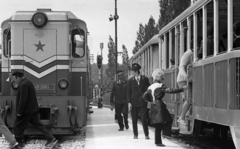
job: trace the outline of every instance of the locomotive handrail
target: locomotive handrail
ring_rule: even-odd
[[[10,68],[10,48],[9,47],[11,43],[11,38],[8,42],[8,48],[7,46],[8,56],[8,71],[9,73],[11,69]]]
[[[68,113],[69,117],[69,121],[71,128],[73,126],[71,118],[73,106],[72,105],[68,105],[68,111],[69,115]]]
[[[77,121],[78,113],[77,115],[78,111],[77,113],[78,107],[75,107],[73,102],[73,105],[69,105],[69,100],[68,102],[68,109],[69,121],[71,129],[74,133],[79,133],[80,129],[79,131],[77,127],[78,127],[78,121],[77,123],[78,119]],[[72,115],[74,111],[74,114],[75,124],[73,124],[72,119]]]
[[[3,118],[3,114],[5,110],[3,107],[0,108],[1,118]]]
[[[1,116],[4,121],[5,125],[8,126],[7,119],[7,112],[11,110],[9,109],[11,109],[9,105],[5,105],[4,107],[0,108],[0,110]]]
[[[81,91],[80,95],[82,96],[82,77],[80,77],[80,79]]]
[[[4,121],[6,126],[8,126],[7,119],[7,114],[9,110],[10,112],[10,108],[8,105],[4,106],[5,111],[4,109],[5,113],[4,111]]]
[[[53,120],[53,126],[54,124],[57,125],[58,119],[58,108],[53,108],[53,113],[51,114],[55,116],[55,120]]]
[[[70,61],[69,59],[70,63],[70,79],[72,76],[72,62],[73,64],[72,55],[72,46],[71,35],[72,29],[70,32],[69,41],[71,41],[70,44]]]
[[[77,116],[77,112],[78,108],[77,107],[73,107],[73,108],[75,111],[74,110],[75,114],[74,112],[75,118],[75,122],[74,126],[77,127],[78,127]]]

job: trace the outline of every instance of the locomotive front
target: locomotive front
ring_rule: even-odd
[[[86,38],[87,30],[85,22],[79,19],[73,14],[70,12],[56,12],[46,9],[40,9],[36,11],[17,12],[10,18],[2,23],[2,43],[3,47],[2,66],[2,95],[0,101],[0,105],[2,109],[2,115],[8,127],[12,128],[15,117],[16,105],[15,97],[17,89],[17,84],[14,82],[10,83],[6,81],[10,72],[19,71],[23,72],[25,77],[32,81],[35,87],[40,110],[39,114],[41,122],[54,134],[74,134],[79,133],[81,129],[86,123],[86,111],[88,102],[87,95],[88,82],[87,57],[88,53],[87,49]],[[26,134],[39,134],[41,133],[29,126],[25,133]]]

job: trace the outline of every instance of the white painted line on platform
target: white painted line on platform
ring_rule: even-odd
[[[99,127],[112,126],[119,125],[116,123],[112,124],[104,124],[92,125],[88,125],[85,127]]]

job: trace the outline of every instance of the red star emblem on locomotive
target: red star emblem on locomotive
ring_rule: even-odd
[[[44,48],[45,44],[42,44],[40,40],[38,44],[34,44],[37,48],[36,52],[40,50],[43,51],[43,46]]]

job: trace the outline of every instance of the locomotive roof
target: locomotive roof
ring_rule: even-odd
[[[51,21],[69,21],[70,19],[70,22],[81,22],[85,24],[86,25],[85,21],[82,20],[77,18],[72,12],[68,11],[53,11],[50,9],[38,9],[35,11],[18,11],[13,14],[10,18],[2,22],[1,27],[2,28],[5,26],[8,26],[8,22],[15,21],[31,21],[33,14],[40,11],[40,12],[44,12],[48,17],[48,20]],[[5,27],[6,28],[8,27]]]
[[[39,9],[36,11],[18,11],[14,14],[12,15],[11,20],[14,21],[27,21],[32,19],[33,14],[36,14],[34,13],[41,11],[39,12],[43,12],[48,16],[48,20],[60,21],[60,20],[62,21],[72,19],[78,19],[72,12],[68,11],[52,11],[49,9]]]

